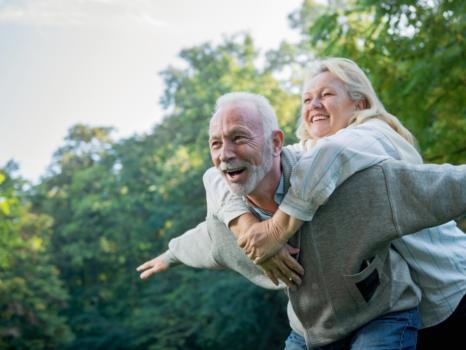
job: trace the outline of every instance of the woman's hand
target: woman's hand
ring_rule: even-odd
[[[278,209],[272,218],[252,225],[245,234],[241,235],[238,239],[238,245],[242,248],[246,255],[256,263],[261,263],[278,252],[286,243],[291,236],[299,229],[303,222],[290,216]]]
[[[280,249],[278,253],[269,259],[258,265],[271,280],[277,286],[280,280],[290,288],[296,288],[300,286],[302,282],[301,277],[304,273],[304,269],[303,268],[292,255],[298,254],[299,249],[287,245]]]
[[[280,232],[278,232],[278,228],[273,225],[273,221],[271,219],[253,224],[247,231],[247,232],[239,237],[238,244],[247,256],[256,263],[262,262],[277,253],[286,244],[286,240],[284,241],[280,240]]]

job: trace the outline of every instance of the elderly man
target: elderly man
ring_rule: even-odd
[[[308,346],[327,348],[330,343],[338,348],[373,349],[364,334],[377,333],[379,340],[394,342],[383,331],[390,322],[397,321],[392,333],[401,334],[405,343],[402,348],[408,348],[414,344],[419,321],[416,315],[421,292],[411,278],[407,264],[397,252],[390,248],[390,241],[423,228],[441,224],[464,213],[466,209],[466,167],[440,166],[407,166],[395,161],[378,159],[375,165],[353,176],[337,189],[325,206],[318,210],[312,222],[306,223],[290,242],[291,247],[284,247],[264,268],[290,286],[290,278],[300,285],[302,270],[290,254],[297,253],[297,260],[306,268],[300,288],[288,290],[288,314],[292,330],[305,338]],[[210,146],[213,163],[223,174],[232,191],[243,196],[255,214],[263,218],[273,213],[288,187],[292,167],[298,161],[300,154],[289,149],[282,149],[284,135],[278,128],[274,114],[267,111],[267,104],[259,96],[248,94],[228,94],[220,99],[210,125]],[[261,269],[246,257],[236,243],[235,238],[223,223],[232,212],[223,213],[221,207],[208,201],[208,214],[205,222],[170,242],[168,251],[138,268],[143,278],[166,269],[175,262],[202,268],[231,268],[263,288],[277,288],[263,274]],[[424,204],[428,201],[432,202],[427,212]],[[206,176],[205,181],[217,181]],[[408,214],[417,211],[417,216]]]

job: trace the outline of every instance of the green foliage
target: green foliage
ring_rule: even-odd
[[[0,349],[46,349],[55,348],[68,342],[72,339],[72,334],[61,311],[66,304],[68,296],[61,282],[58,270],[50,261],[48,249],[49,229],[52,221],[50,217],[31,213],[27,204],[22,201],[20,190],[23,181],[12,178],[10,174],[3,169],[0,173],[0,277]]]

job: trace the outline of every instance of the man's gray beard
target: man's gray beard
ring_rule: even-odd
[[[273,148],[272,150],[273,144],[271,143],[265,145],[262,163],[258,166],[247,164],[247,170],[250,175],[246,183],[245,184],[231,183],[227,182],[231,191],[237,195],[241,196],[245,196],[253,192],[258,185],[263,179],[271,169],[273,164]]]

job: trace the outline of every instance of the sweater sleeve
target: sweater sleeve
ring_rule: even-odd
[[[236,195],[230,191],[228,186],[220,173],[216,168],[212,167],[206,171],[203,177],[204,185],[206,192],[208,211],[214,215],[228,227],[231,220],[232,220],[245,213],[249,213],[248,207],[240,196]]]
[[[207,223],[204,221],[194,228],[175,238],[169,241],[169,250],[164,255],[165,258],[172,262],[180,262],[188,266],[196,268],[204,268],[217,269],[224,268],[214,258],[212,254],[213,248],[213,243],[207,227]]]
[[[344,129],[332,136],[319,140],[316,145],[304,154],[293,169],[290,180],[291,186],[280,206],[281,210],[289,215],[304,221],[310,221],[319,207],[325,203],[336,188],[353,174],[394,156],[392,147],[386,144],[376,132],[368,127],[356,127]]]
[[[388,160],[380,164],[384,171],[389,199],[396,228],[400,236],[416,232],[422,229],[440,225],[466,214],[466,165],[455,166],[450,164],[438,165],[434,164],[412,165],[393,160]]]

